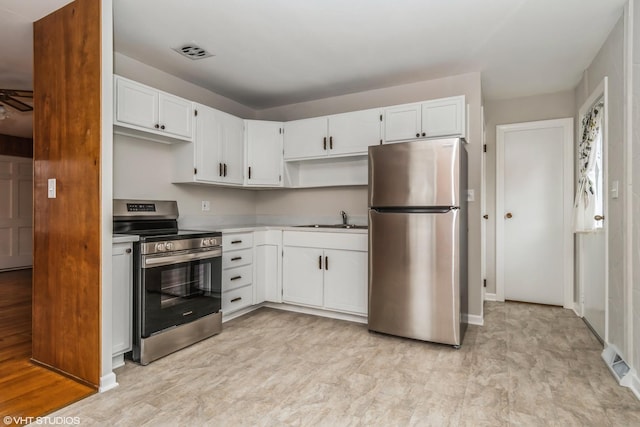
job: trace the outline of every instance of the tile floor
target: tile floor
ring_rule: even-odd
[[[460,349],[369,333],[364,325],[264,308],[226,324],[223,333],[143,367],[130,363],[116,371],[120,387],[105,393],[94,395],[51,415],[80,417],[81,425],[162,426],[271,426],[290,425],[313,426],[374,425],[395,426],[640,426],[640,403],[629,390],[618,386],[600,358],[601,346],[581,320],[568,310],[520,303],[486,303],[484,327],[470,326]]]

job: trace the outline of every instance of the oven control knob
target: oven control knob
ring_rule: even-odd
[[[202,244],[202,246],[211,246],[211,239],[203,239]]]
[[[174,248],[174,244],[170,242],[167,242],[166,245],[166,249],[169,250],[173,250]]]
[[[160,252],[166,250],[165,243],[163,242],[161,243],[157,243],[155,249]]]

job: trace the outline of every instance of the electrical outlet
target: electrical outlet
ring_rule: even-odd
[[[202,201],[202,211],[210,211],[210,201]]]
[[[467,201],[469,202],[473,202],[475,201],[475,197],[474,190],[472,189],[468,189],[467,192]]]

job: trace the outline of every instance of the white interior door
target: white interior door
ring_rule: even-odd
[[[33,159],[7,156],[0,156],[0,270],[27,267],[32,265],[32,221],[33,199]]]
[[[511,300],[563,306],[572,306],[573,239],[571,226],[573,169],[572,142],[572,118],[501,126],[497,127],[497,210],[497,245],[496,249],[497,296],[499,300]]]
[[[583,317],[601,339],[606,341],[607,268],[608,264],[607,241],[607,216],[608,185],[606,164],[607,150],[608,107],[607,79],[605,78],[579,110],[580,123],[590,108],[603,99],[604,108],[600,125],[600,134],[595,138],[593,149],[595,150],[593,178],[596,193],[594,198],[595,206],[594,213],[602,215],[603,219],[597,222],[599,228],[589,233],[577,233],[578,278],[579,288],[581,292],[582,312]]]

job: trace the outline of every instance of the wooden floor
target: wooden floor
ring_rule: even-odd
[[[0,417],[32,417],[43,416],[94,393],[93,389],[47,369],[33,364],[30,360],[31,355],[32,291],[31,283],[32,279],[31,270],[16,271],[0,273]]]

